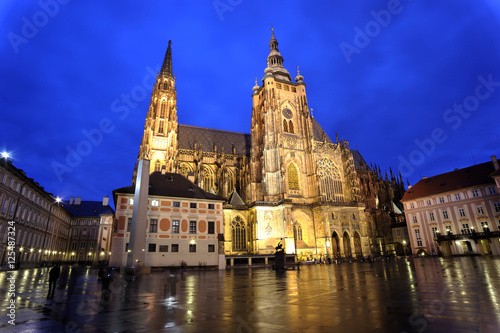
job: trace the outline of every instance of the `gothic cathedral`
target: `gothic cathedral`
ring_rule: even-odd
[[[304,79],[298,72],[294,82],[283,64],[283,58],[278,49],[278,43],[272,30],[269,54],[262,83],[253,87],[253,102],[250,135],[177,124],[176,89],[172,66],[172,50],[170,40],[161,70],[157,76],[145,124],[138,160],[145,158],[150,160],[150,172],[161,171],[180,173],[205,190],[227,198],[223,213],[224,217],[225,254],[272,254],[280,241],[285,251],[299,256],[340,258],[363,257],[384,252],[385,243],[390,241],[390,223],[399,212],[395,202],[399,202],[405,190],[401,176],[385,175],[385,181],[378,167],[368,166],[358,151],[350,150],[348,141],[332,141],[311,114],[308,104]]]

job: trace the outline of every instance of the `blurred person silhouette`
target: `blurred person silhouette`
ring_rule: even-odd
[[[53,264],[53,266],[50,270],[49,275],[49,289],[48,293],[47,298],[53,297],[55,292],[55,288],[57,283],[57,281],[60,275],[60,269],[58,265],[57,264]]]

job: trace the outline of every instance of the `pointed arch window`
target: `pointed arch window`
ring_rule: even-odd
[[[292,120],[290,120],[289,123],[289,131],[290,133],[294,133],[294,126]]]
[[[167,89],[168,88],[168,84],[167,80],[165,80],[163,86],[164,89]]]
[[[160,113],[160,118],[164,118],[165,116],[166,108],[166,104],[165,100],[162,100],[161,104]]]
[[[158,159],[155,163],[155,171],[161,171],[161,164],[159,160]]]
[[[213,189],[214,183],[214,175],[213,171],[210,167],[206,166],[204,166],[203,169],[203,174],[204,172],[203,179],[203,189],[208,192],[209,192]]]
[[[294,226],[294,240],[297,241],[302,241],[302,230],[300,224],[296,223]]]
[[[287,120],[285,119],[283,119],[283,128],[284,132],[288,132],[288,127]]]
[[[342,183],[340,173],[335,165],[333,161],[328,158],[324,158],[318,161],[317,172],[320,182],[320,191],[322,200],[327,201],[343,202],[344,199],[343,194]]]
[[[164,122],[165,121],[161,120],[159,122],[158,132],[159,134],[163,134],[164,132]]]
[[[232,234],[232,247],[233,251],[245,251],[247,246],[246,241],[246,229],[244,221],[242,220],[240,216],[236,216],[232,222],[231,224]]]
[[[298,170],[297,169],[295,165],[296,164],[291,163],[288,167],[288,185],[290,190],[298,190],[299,188]]]
[[[182,163],[179,168],[180,173],[186,178],[188,178],[190,172],[192,172],[192,170],[189,164],[185,163]]]
[[[232,193],[235,188],[235,178],[234,174],[231,169],[228,168],[227,176],[227,180],[228,188],[227,187],[228,194]]]

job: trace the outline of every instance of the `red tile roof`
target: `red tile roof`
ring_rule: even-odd
[[[407,190],[402,200],[400,201],[407,201],[416,199],[422,197],[429,196],[441,193],[453,191],[464,188],[495,183],[491,175],[495,171],[492,161],[457,170],[431,177],[422,179],[413,186]]]

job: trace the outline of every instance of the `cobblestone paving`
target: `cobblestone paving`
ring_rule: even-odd
[[[224,271],[199,271],[195,270],[162,272],[158,271],[131,281],[114,274],[110,295],[103,299],[96,269],[63,267],[54,298],[47,298],[48,286],[48,268],[21,269],[11,281],[9,272],[0,272],[0,289],[3,296],[1,302],[0,332],[246,332],[420,332],[500,332],[500,258],[482,257],[462,257],[450,259],[432,258],[403,259],[370,263],[360,262],[325,265],[307,265],[298,270],[276,272],[266,268],[254,269],[236,269]],[[11,282],[15,281],[15,325],[9,324],[9,289]]]

